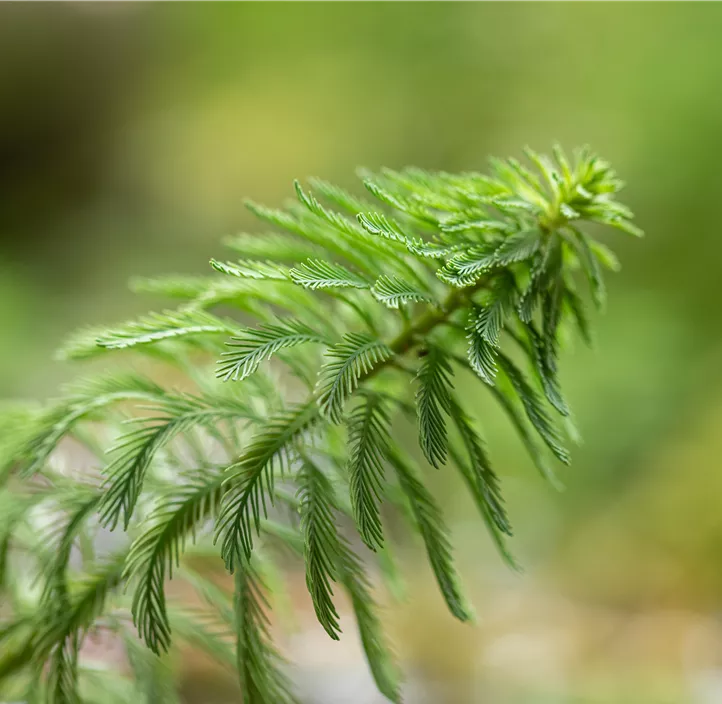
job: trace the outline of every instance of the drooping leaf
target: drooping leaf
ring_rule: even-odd
[[[389,360],[393,355],[392,350],[384,343],[366,334],[350,333],[345,335],[342,341],[328,349],[325,354],[329,361],[321,367],[317,386],[318,402],[322,414],[334,423],[340,422],[345,402],[354,392],[363,378],[379,365]]]
[[[526,421],[523,411],[518,406],[514,399],[498,386],[489,388],[508,417],[519,436],[535,466],[542,476],[556,489],[561,491],[563,486],[548,463],[542,451],[538,446]]]
[[[164,496],[160,503],[142,525],[143,530],[130,547],[123,574],[124,580],[136,583],[132,605],[133,620],[142,639],[153,652],[158,654],[168,649],[171,641],[171,633],[165,597],[165,580],[172,577],[173,568],[179,565],[180,556],[189,537],[194,541],[197,532],[209,518],[214,516],[222,495],[222,477],[221,473],[200,469],[185,479],[184,483]]]
[[[109,374],[82,380],[67,388],[65,398],[50,407],[36,418],[30,439],[17,458],[24,474],[30,475],[40,470],[62,439],[68,435],[79,423],[104,409],[117,403],[137,401],[156,402],[163,398],[165,391],[155,383],[140,375],[126,372]]]
[[[334,490],[329,480],[317,466],[306,460],[300,473],[299,495],[299,510],[301,517],[301,526],[304,537],[304,551],[306,570],[306,582],[318,620],[331,638],[338,641],[341,630],[338,612],[333,602],[333,583],[338,581],[338,561],[341,550],[334,518],[335,504]]]
[[[375,550],[383,545],[383,534],[379,506],[382,498],[385,460],[389,439],[390,420],[386,406],[382,397],[376,394],[360,394],[360,402],[348,417],[349,479],[352,509],[360,535],[370,549]]]
[[[589,281],[594,302],[597,308],[603,309],[606,301],[606,290],[603,277],[600,268],[598,260],[591,248],[589,238],[576,228],[572,228],[573,241],[579,253],[581,263]]]
[[[136,419],[131,422],[132,429],[123,435],[111,450],[113,459],[105,470],[106,479],[103,488],[104,492],[101,503],[100,512],[102,522],[113,530],[122,516],[126,531],[141,492],[147,471],[156,453],[179,435],[197,427],[212,426],[223,420],[246,420],[250,414],[248,407],[232,399],[208,399],[187,395],[168,395],[150,409],[157,414],[149,418]]]
[[[395,704],[400,704],[401,696],[398,672],[392,655],[385,642],[383,631],[376,604],[371,591],[371,585],[361,563],[347,545],[339,561],[342,581],[349,595],[356,620],[363,649],[373,677],[380,692]]]
[[[408,500],[420,533],[426,547],[427,554],[433,571],[442,594],[452,614],[461,621],[473,620],[473,612],[461,590],[457,573],[453,563],[451,541],[440,509],[412,466],[397,451],[391,452],[389,458],[395,469],[402,489]]]
[[[568,464],[570,460],[568,452],[564,446],[562,438],[550,417],[541,398],[510,359],[506,355],[500,354],[499,360],[502,367],[524,407],[528,418],[546,444],[561,462]]]
[[[526,326],[531,349],[533,362],[547,399],[558,412],[565,416],[569,415],[569,408],[562,394],[557,374],[554,350],[549,350],[547,342],[531,323]]]
[[[235,572],[234,610],[236,618],[235,623],[237,668],[242,692],[243,704],[299,704],[292,692],[291,683],[283,670],[284,662],[280,655],[271,642],[269,621],[267,613],[269,605],[262,579],[253,564],[248,563]]]
[[[471,311],[466,330],[468,343],[467,356],[472,369],[485,383],[494,386],[497,370],[497,359],[498,353],[497,346],[488,340],[493,332],[494,320],[490,318],[488,309],[480,309],[476,308]]]
[[[446,462],[448,437],[447,439],[446,418],[449,412],[450,391],[453,387],[451,378],[453,373],[449,363],[439,348],[431,346],[422,360],[417,377],[419,385],[416,394],[416,403],[419,431],[419,443],[428,463],[437,468]]]
[[[224,496],[216,528],[216,540],[221,539],[221,553],[228,569],[232,572],[251,555],[253,544],[253,533],[260,531],[261,514],[266,515],[267,501],[273,502],[273,492],[276,471],[285,471],[296,454],[294,446],[317,419],[318,413],[315,403],[309,402],[282,412],[270,419],[251,441],[248,447],[239,459],[227,468],[225,477],[228,488]]]
[[[466,477],[468,485],[478,505],[482,505],[499,531],[511,536],[511,527],[503,503],[499,480],[492,467],[482,440],[475,428],[471,420],[456,400],[452,395],[450,406],[450,414],[453,419],[468,457],[468,462],[462,462],[459,468]]]

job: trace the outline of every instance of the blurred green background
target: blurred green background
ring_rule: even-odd
[[[568,148],[586,142],[608,159],[630,185],[624,195],[649,237],[638,242],[613,233],[607,239],[623,261],[623,271],[611,281],[608,314],[598,320],[597,349],[574,348],[564,355],[564,380],[586,443],[577,448],[564,493],[555,494],[537,479],[503,421],[477,405],[503,476],[516,529],[514,548],[527,571],[512,575],[497,560],[467,501],[440,477],[435,486],[452,515],[466,580],[478,606],[479,626],[459,626],[446,614],[425,567],[416,569],[417,546],[402,550],[410,572],[408,603],[388,615],[409,679],[408,702],[519,704],[704,704],[722,701],[722,470],[722,239],[717,212],[722,186],[722,5],[716,4],[319,4],[7,4],[0,7],[0,397],[47,397],[76,370],[52,361],[54,346],[76,325],[113,321],[149,308],[154,302],[132,298],[124,284],[132,274],[204,271],[222,236],[256,226],[243,206],[245,196],[273,205],[292,195],[292,178],[314,175],[352,187],[356,166],[416,166],[449,170],[484,169],[487,154],[518,156],[524,143],[543,151],[557,140]],[[359,655],[349,638],[340,647],[302,629],[288,642],[309,702],[373,702]]]

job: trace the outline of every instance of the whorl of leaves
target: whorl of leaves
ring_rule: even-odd
[[[507,545],[512,530],[502,491],[503,470],[492,463],[493,438],[482,439],[483,411],[491,402],[501,408],[541,474],[557,487],[552,461],[569,462],[564,431],[571,424],[558,373],[561,344],[572,327],[591,339],[583,286],[599,308],[605,303],[604,269],[618,270],[615,256],[585,228],[589,222],[639,236],[628,209],[614,199],[622,184],[608,164],[584,148],[569,158],[557,147],[550,158],[527,149],[528,166],[515,159],[491,160],[491,173],[434,173],[414,168],[363,175],[366,198],[319,180],[294,185],[296,201],[282,210],[248,205],[274,232],[236,235],[226,241],[239,260],[212,259],[209,274],[132,280],[133,289],[179,300],[178,309],[153,312],[119,325],[81,330],[60,350],[62,359],[83,359],[125,350],[148,358],[177,389],[121,369],[73,384],[45,408],[18,405],[0,409],[0,590],[4,606],[0,628],[0,687],[18,685],[17,699],[69,703],[91,698],[106,701],[179,701],[168,650],[183,641],[236,671],[244,704],[289,704],[295,701],[289,671],[272,641],[271,596],[283,584],[274,560],[279,549],[304,562],[307,585],[319,623],[334,641],[342,636],[345,603],[355,619],[362,646],[377,688],[393,703],[402,700],[399,673],[385,638],[376,588],[347,531],[355,531],[386,579],[396,571],[389,526],[399,510],[422,542],[441,595],[454,617],[469,622],[474,613],[461,589],[447,523],[423,474],[457,470],[494,544],[510,567],[517,567]],[[93,629],[114,631],[126,652],[130,675],[83,667],[83,642]],[[219,555],[235,578],[232,598],[191,559]],[[172,597],[169,579],[185,580],[208,607],[190,610]],[[122,526],[124,547],[111,555],[99,554],[98,528]],[[416,422],[419,443],[400,448],[406,418]],[[29,589],[28,572],[43,588]],[[278,356],[284,366],[263,364]]]

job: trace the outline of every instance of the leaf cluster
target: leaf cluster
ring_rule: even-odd
[[[589,327],[580,285],[586,278],[594,305],[605,304],[603,268],[616,268],[616,259],[585,227],[592,222],[639,236],[628,209],[614,198],[623,185],[608,164],[584,148],[570,159],[558,148],[550,158],[527,150],[528,166],[515,159],[492,160],[490,173],[431,173],[415,168],[362,175],[368,198],[360,198],[320,180],[295,188],[296,199],[280,211],[249,203],[250,209],[274,231],[265,235],[239,235],[227,241],[238,260],[211,260],[212,275],[133,280],[134,289],[175,299],[179,305],[122,324],[75,334],[60,352],[65,359],[118,355],[117,370],[73,384],[45,408],[8,409],[0,414],[0,428],[9,430],[0,443],[0,576],[10,610],[0,627],[0,681],[13,684],[28,701],[91,702],[100,674],[83,660],[83,644],[94,630],[108,631],[122,640],[134,677],[122,681],[108,672],[108,692],[176,702],[167,651],[185,640],[236,672],[245,704],[295,702],[288,666],[272,641],[271,584],[279,548],[291,552],[304,564],[306,583],[320,624],[334,641],[342,637],[340,593],[346,594],[374,680],[388,700],[401,701],[399,674],[383,631],[372,574],[390,572],[388,520],[399,513],[423,544],[442,597],[454,617],[467,622],[474,618],[455,565],[449,523],[424,480],[430,471],[457,471],[503,559],[515,567],[507,542],[512,533],[499,475],[483,436],[482,420],[464,406],[472,386],[500,406],[545,479],[556,482],[550,461],[569,462],[566,433],[571,415],[557,376],[560,348],[574,328],[588,341]],[[193,568],[192,556],[219,557],[234,576],[233,598]],[[182,390],[122,369],[125,357],[149,355]],[[204,609],[189,609],[166,595],[170,578],[187,580],[202,597]],[[63,457],[91,456],[93,470],[72,474]],[[112,555],[102,549],[102,526],[122,534]],[[410,422],[419,446],[400,446],[397,437]],[[43,586],[37,594],[26,588],[29,579]]]

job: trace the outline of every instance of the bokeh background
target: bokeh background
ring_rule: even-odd
[[[516,533],[513,546],[526,571],[514,576],[499,562],[460,487],[435,480],[459,544],[461,569],[478,610],[478,626],[461,626],[448,616],[415,543],[399,547],[407,572],[407,601],[386,614],[408,677],[409,704],[706,704],[722,701],[722,235],[718,210],[722,193],[722,5],[716,4],[148,4],[6,4],[0,7],[0,398],[47,397],[77,370],[52,361],[52,352],[67,331],[82,324],[116,321],[154,305],[126,292],[130,275],[204,271],[222,236],[255,227],[242,203],[245,197],[276,205],[292,195],[292,178],[316,175],[355,188],[354,168],[413,165],[448,170],[484,169],[487,154],[518,156],[524,143],[542,151],[557,140],[568,147],[587,142],[611,161],[629,184],[625,197],[648,235],[642,242],[613,233],[607,238],[624,263],[611,283],[607,316],[598,319],[597,349],[570,349],[563,359],[564,381],[585,441],[574,453],[573,467],[562,475],[568,489],[559,495],[539,481],[503,422],[477,402],[503,478]],[[285,642],[305,701],[358,704],[377,701],[352,634],[336,646],[303,613]],[[201,671],[187,669],[185,686],[189,702],[216,701]]]

